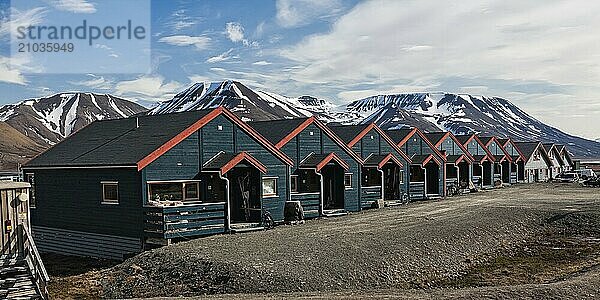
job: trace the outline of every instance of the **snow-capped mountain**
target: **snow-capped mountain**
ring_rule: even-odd
[[[245,121],[271,120],[285,118],[294,118],[318,115],[332,110],[334,106],[325,101],[308,96],[304,96],[297,98],[290,98],[273,93],[262,91],[254,91],[237,81],[227,80],[220,82],[209,82],[197,83],[176,95],[173,99],[161,103],[156,107],[149,111],[149,114],[160,114],[212,108],[219,106],[223,106],[229,109]]]
[[[197,83],[177,95],[171,100],[164,102],[148,113],[158,114],[225,106],[246,121],[304,117],[314,115],[323,121],[344,124],[369,123],[374,122],[385,129],[409,126],[416,126],[426,131],[450,131],[457,134],[473,132],[513,137],[517,140],[539,140],[569,145],[569,149],[577,156],[592,157],[600,157],[600,143],[569,135],[532,117],[507,100],[501,98],[445,93],[415,93],[373,96],[355,101],[347,105],[336,106],[327,101],[308,96],[303,96],[296,98],[282,96],[268,91],[255,91],[236,81],[228,80],[221,82]]]
[[[105,94],[81,93],[61,93],[49,97],[26,100],[19,103],[0,107],[0,119],[38,144],[47,146],[55,144],[79,129],[96,120],[128,117],[135,114],[145,112],[147,109],[133,102]]]
[[[404,125],[420,126],[424,131],[426,126],[420,122],[424,119],[439,130],[450,131],[456,134],[475,132],[503,136],[509,136],[517,140],[527,141],[532,140],[538,140],[568,145],[570,150],[577,156],[594,157],[600,157],[600,143],[567,134],[534,118],[504,98],[445,93],[412,93],[408,94],[378,95],[351,102],[347,107],[348,113],[355,113],[365,116],[361,123],[374,122],[384,128],[400,127]],[[403,115],[407,111],[422,118],[407,119]],[[433,128],[428,131],[437,130]]]

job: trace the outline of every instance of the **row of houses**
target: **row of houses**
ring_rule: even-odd
[[[478,188],[490,188],[495,185],[542,181],[572,167],[572,161],[565,147],[537,142],[516,142],[508,138],[472,134],[456,136],[449,132],[424,133],[417,128],[384,131],[374,124],[341,126],[324,124],[315,117],[245,123],[225,108],[94,122],[32,160],[23,167],[24,177],[32,186],[30,205],[34,237],[41,251],[119,259],[153,245],[217,233],[245,231],[285,222],[290,210],[301,208],[306,218],[329,216],[400,203],[406,199],[421,200],[445,197],[449,186],[470,184]]]

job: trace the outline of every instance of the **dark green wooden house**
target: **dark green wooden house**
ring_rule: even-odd
[[[445,172],[446,176],[446,185],[448,186],[452,184],[459,186],[468,186],[468,183],[472,181],[472,168],[474,160],[473,158],[467,150],[455,136],[449,132],[433,132],[431,133],[425,133],[425,135],[429,140],[440,152],[446,156]]]
[[[409,129],[403,129],[387,130],[386,133],[403,152],[407,154],[411,161],[409,187],[409,195],[411,199],[419,200],[444,197],[446,193],[445,174],[445,164],[446,158],[428,139],[418,128],[413,128]]]
[[[248,123],[254,128],[266,139],[292,159],[294,166],[290,173],[290,201],[298,201],[302,207],[307,218],[342,214],[348,211],[361,211],[361,187],[359,181],[361,175],[362,159],[351,149],[329,128],[314,117],[306,118],[253,122]]]
[[[494,158],[485,145],[475,134],[467,134],[463,135],[455,135],[456,139],[460,142],[473,158],[472,175],[472,180],[475,186],[479,188],[488,188],[493,187]]]
[[[335,125],[329,126],[337,136],[341,138],[354,152],[361,156],[364,162],[361,172],[361,208],[367,208],[376,207],[379,200],[383,200],[386,205],[393,205],[403,203],[402,198],[408,196],[410,165],[410,160],[407,156],[382,129],[372,123],[371,124],[355,125]]]
[[[525,181],[525,157],[519,150],[516,146],[511,138],[498,138],[497,140],[504,149],[506,153],[510,155],[511,159],[510,172],[510,183],[512,184]]]
[[[174,240],[239,230],[246,230],[284,221],[284,208],[288,193],[291,159],[263,138],[253,129],[224,108],[217,109],[94,122],[29,162],[23,168],[26,177],[32,184],[35,208],[30,209],[34,235],[40,250],[77,255],[118,258],[141,251],[148,244],[163,244]]]
[[[512,157],[507,152],[495,136],[479,136],[479,138],[484,144],[489,151],[494,157],[494,183],[499,182],[503,184],[510,184]]]

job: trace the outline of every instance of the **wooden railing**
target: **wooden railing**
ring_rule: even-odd
[[[189,237],[221,233],[225,231],[225,203],[207,203],[205,204],[159,207],[155,206],[148,206],[144,207],[144,211],[145,225],[144,230],[146,237],[168,239]]]
[[[43,299],[48,299],[49,297],[47,287],[48,283],[50,279],[45,268],[38,251],[34,241],[28,229],[24,224],[19,225],[19,229],[23,234],[23,254],[24,258],[27,263],[35,284],[40,294]]]

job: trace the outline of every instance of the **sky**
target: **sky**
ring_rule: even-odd
[[[59,10],[64,19],[100,14],[103,2],[98,0],[32,0],[15,12],[8,0],[0,0],[0,105],[67,91],[81,91],[113,94],[147,105],[156,101],[165,101],[195,82],[235,79],[253,88],[270,91],[292,97],[311,95],[339,104],[378,94],[437,91],[504,97],[541,121],[570,133],[592,139],[600,139],[600,35],[596,32],[600,25],[600,2],[571,0],[490,1],[368,0],[363,1],[323,0],[238,0],[211,1],[175,0],[151,1],[149,8],[138,12],[149,12],[150,21],[148,65],[144,72],[108,73],[103,70],[104,60],[92,57],[79,63],[100,66],[88,72],[65,74],[45,71],[26,57],[10,57],[10,25],[18,24],[19,19],[42,21]],[[95,48],[106,50],[105,56],[125,58],[125,53],[116,54],[99,43]],[[117,22],[119,11],[102,18]],[[124,7],[124,13],[136,10]]]

